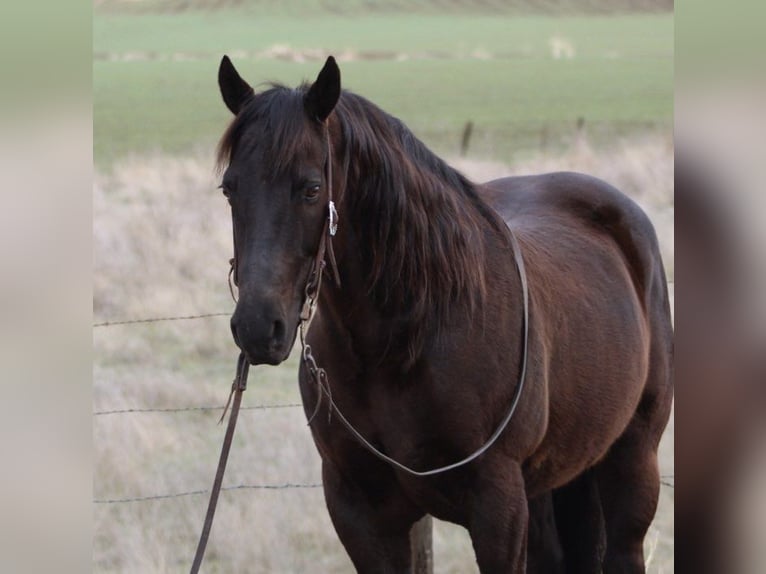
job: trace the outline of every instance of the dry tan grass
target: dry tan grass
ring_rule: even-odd
[[[97,174],[94,187],[94,315],[96,321],[232,310],[226,282],[231,245],[228,207],[219,194],[210,158],[130,158],[114,166],[113,174]],[[118,326],[94,329],[94,410],[222,404],[226,396],[236,354],[225,317],[183,322]],[[320,488],[282,490],[239,490],[223,493],[205,564],[209,572],[353,572],[352,568],[330,525]],[[211,483],[223,429],[215,425],[219,412],[103,414],[94,418],[94,499],[124,498],[207,489]],[[100,572],[168,572],[188,569],[206,505],[205,495],[153,501],[94,505],[93,570]],[[562,158],[533,158],[511,167],[472,161],[456,161],[457,166],[473,178],[484,180],[507,174],[573,169],[600,176],[633,196],[655,220],[667,265],[672,273],[673,251],[672,149],[669,139],[657,137],[615,145],[611,151],[595,153],[583,141]],[[319,483],[319,462],[300,408],[243,411],[225,484]],[[254,368],[244,405],[299,402],[295,381],[296,361],[294,356],[281,368]],[[477,572],[469,539],[461,528],[436,522],[434,537],[437,572]],[[673,490],[663,487],[658,516],[646,540],[651,572],[673,572]],[[661,447],[662,474],[673,475],[673,420]]]

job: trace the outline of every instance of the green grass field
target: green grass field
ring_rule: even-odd
[[[322,60],[295,62],[258,55],[275,46],[288,46],[296,52],[315,49],[338,55],[349,54],[354,60],[341,62],[344,86],[364,95],[406,122],[414,132],[441,153],[455,153],[463,125],[470,120],[475,124],[472,154],[507,161],[517,153],[549,142],[554,145],[571,134],[578,117],[584,117],[597,142],[643,130],[670,127],[672,115],[672,14],[561,17],[447,14],[381,14],[370,17],[317,14],[302,18],[271,13],[261,16],[252,10],[231,9],[212,12],[156,13],[96,13],[94,20],[94,154],[97,167],[108,167],[118,157],[155,151],[175,153],[212,149],[229,118],[217,92],[216,69],[222,55],[229,52],[243,75],[254,84],[275,80],[290,85],[315,77]],[[551,38],[563,38],[575,51],[573,59],[553,59],[550,46]]]

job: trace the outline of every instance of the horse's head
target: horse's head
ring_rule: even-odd
[[[314,84],[295,89],[273,87],[258,94],[241,78],[228,58],[224,56],[219,69],[219,85],[224,102],[236,117],[221,141],[219,159],[225,167],[222,183],[223,192],[231,205],[235,256],[235,281],[239,288],[239,299],[231,321],[231,328],[236,343],[252,364],[278,364],[287,358],[295,338],[306,287],[326,224],[329,198],[327,175],[328,148],[327,121],[340,96],[340,73],[333,57],[328,59]]]

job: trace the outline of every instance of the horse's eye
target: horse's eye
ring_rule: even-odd
[[[225,184],[218,185],[218,189],[221,189],[224,196],[229,200],[231,196],[231,192],[229,187]]]
[[[321,188],[321,184],[317,183],[310,183],[306,185],[304,191],[304,195],[305,199],[310,200],[315,200],[318,196]]]

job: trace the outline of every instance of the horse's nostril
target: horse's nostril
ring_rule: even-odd
[[[233,339],[238,348],[245,352],[252,364],[258,364],[265,362],[273,365],[276,357],[283,357],[288,337],[287,325],[284,320],[274,318],[281,316],[277,313],[270,313],[267,308],[265,312],[260,310],[253,310],[249,314],[238,310],[232,317],[230,321],[230,327]]]
[[[277,345],[281,344],[285,334],[285,327],[284,323],[280,320],[276,320],[272,325],[271,336],[271,341],[273,345]]]

